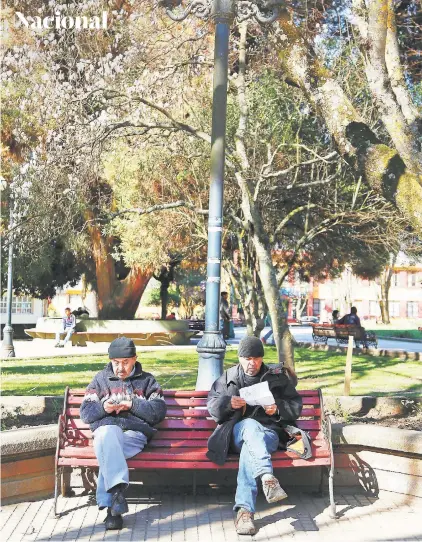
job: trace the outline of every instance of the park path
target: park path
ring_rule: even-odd
[[[60,509],[65,512],[59,520],[52,515],[53,499],[4,506],[1,515],[0,539],[4,542],[55,541],[114,541],[195,542],[231,542],[240,540],[273,541],[376,542],[422,541],[422,499],[414,498],[409,502],[406,496],[383,492],[378,499],[359,494],[336,494],[340,518],[334,520],[328,516],[328,499],[303,492],[290,493],[288,499],[279,504],[269,505],[258,498],[258,510],[255,518],[260,531],[254,537],[237,535],[233,524],[233,493],[223,494],[210,490],[194,497],[190,494],[158,493],[154,496],[129,497],[129,512],[125,517],[125,525],[121,531],[105,532],[103,521],[105,512],[99,512],[91,496],[79,496],[59,499]]]
[[[91,354],[94,355],[106,355],[108,349],[109,343],[88,343],[88,347],[72,347],[70,343],[64,348],[60,349],[54,347],[54,340],[48,340],[36,339],[32,341],[20,340],[14,340],[15,353],[17,358],[32,359],[39,357],[62,357]],[[379,349],[395,350],[399,350],[411,352],[422,352],[422,343],[381,339],[379,342]],[[137,347],[138,352],[176,350],[186,349],[187,350],[196,351],[196,345],[200,338],[191,339],[191,344],[184,346],[163,346]],[[311,327],[307,326],[291,326],[291,330],[296,340],[302,342],[313,342]],[[239,327],[235,329],[235,338],[228,341],[228,345],[236,346],[246,334],[246,327]],[[336,344],[333,340],[328,344]]]

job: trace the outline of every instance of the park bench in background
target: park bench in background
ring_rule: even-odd
[[[167,345],[183,345],[190,344],[190,338],[198,333],[197,331],[189,329],[189,322],[185,320],[111,320],[89,319],[76,319],[75,331],[71,338],[72,346],[86,346],[86,342],[110,342],[116,338],[124,335],[132,339],[136,345],[144,346]],[[25,333],[33,338],[46,339],[54,339],[56,332],[62,328],[62,318],[43,318],[38,319],[35,328],[25,330]]]
[[[370,346],[377,348],[377,338],[375,333],[366,331],[363,327],[348,325],[318,324],[311,324],[313,330],[312,332],[312,336],[315,343],[323,344],[327,344],[328,339],[332,338],[336,340],[338,345],[347,345],[349,336],[353,336],[356,347],[359,348],[360,344]]]
[[[167,470],[180,469],[191,470],[193,474],[193,491],[196,492],[196,471],[205,469],[210,471],[238,468],[238,455],[230,455],[224,466],[218,466],[206,457],[207,440],[216,426],[206,409],[207,391],[179,391],[169,390],[164,392],[166,403],[168,408],[166,418],[157,427],[158,431],[143,451],[127,461],[130,470]],[[93,479],[93,472],[98,466],[93,447],[92,434],[88,426],[81,421],[79,413],[85,390],[66,388],[63,413],[59,418],[58,429],[58,438],[55,463],[56,477],[54,510],[57,516],[57,500],[60,491],[63,496],[69,495],[70,487],[70,471],[75,468],[82,468],[85,479]],[[292,452],[278,451],[272,455],[274,469],[291,467],[300,468],[321,467],[320,491],[322,491],[323,471],[328,468],[329,492],[331,507],[331,516],[335,517],[335,506],[333,494],[333,483],[334,465],[330,419],[325,415],[321,390],[299,391],[303,399],[304,406],[301,417],[297,423],[299,427],[308,431],[312,438],[313,458],[308,460],[301,459]]]
[[[195,320],[191,319],[190,321],[189,319],[189,330],[198,332],[205,331],[205,320]]]

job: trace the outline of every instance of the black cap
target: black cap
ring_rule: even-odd
[[[238,349],[238,356],[246,358],[264,357],[264,349],[263,344],[260,339],[254,336],[246,336],[240,341]]]
[[[119,337],[112,341],[108,350],[110,360],[111,359],[130,358],[136,356],[136,348],[134,343],[131,339],[124,337]]]

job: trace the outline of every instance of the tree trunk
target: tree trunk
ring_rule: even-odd
[[[165,282],[162,282],[160,287],[161,307],[161,320],[165,320],[167,315],[168,297],[168,292],[169,284],[171,284],[167,281],[163,281]]]
[[[380,279],[380,287],[381,291],[380,306],[382,321],[385,325],[390,323],[389,308],[389,292],[391,285],[392,276],[394,271],[394,267],[397,259],[397,254],[390,255],[390,261],[389,265],[385,268],[381,274]]]
[[[391,25],[395,20],[394,10],[389,9],[390,0],[383,0],[371,1],[365,10],[363,0],[358,2],[361,6],[359,12],[354,14],[359,17],[361,11],[366,11],[368,22],[361,20],[358,26],[362,39],[362,51],[365,61],[365,68],[367,80],[373,97],[382,120],[401,158],[410,172],[421,175],[422,171],[422,155],[419,149],[419,144],[415,135],[406,119],[402,108],[393,89],[393,83],[389,75],[386,62],[386,54],[388,54],[390,68],[393,73],[394,60],[392,56],[394,43],[393,36],[395,28]],[[399,95],[404,106],[403,87]],[[396,84],[394,89],[399,90]]]
[[[262,217],[253,197],[253,191],[247,176],[249,165],[245,144],[245,134],[247,126],[248,108],[246,97],[246,83],[245,79],[246,65],[246,50],[247,22],[240,23],[239,70],[237,80],[237,94],[240,112],[238,127],[235,137],[236,147],[236,153],[239,158],[240,170],[236,172],[235,176],[241,192],[241,207],[247,226],[247,230],[253,243],[258,264],[258,271],[266,302],[272,322],[272,326],[279,362],[284,362],[288,368],[294,370],[294,356],[292,338],[282,308],[276,273],[272,260],[271,247],[262,222]]]
[[[405,163],[396,150],[381,143],[371,129],[358,114],[340,86],[327,69],[321,65],[312,49],[311,45],[307,44],[299,29],[287,19],[280,19],[281,31],[277,39],[278,57],[283,69],[288,75],[302,90],[310,103],[324,120],[329,131],[337,144],[339,151],[368,185],[376,191],[380,192],[400,209],[418,233],[422,235],[422,177],[406,169]]]
[[[400,57],[400,52],[398,40],[398,32],[395,12],[394,7],[394,0],[388,0],[388,13],[387,34],[385,58],[388,73],[393,91],[405,117],[409,125],[416,133],[421,124],[421,115],[418,109],[412,100],[407,83],[406,83],[403,69]]]
[[[247,334],[259,337],[261,332],[265,325],[265,319],[268,311],[260,282],[256,272],[256,259],[249,242],[246,242],[244,236],[238,235],[238,245],[239,247],[237,261],[230,261],[226,267],[237,296],[241,299],[245,317],[245,322],[247,329]]]
[[[152,275],[152,271],[133,267],[124,279],[120,280],[116,277],[115,262],[111,255],[112,251],[112,238],[108,237],[103,237],[99,228],[92,225],[88,228],[91,239],[93,260],[95,264],[98,304],[98,318],[103,319],[133,319],[144,291]],[[92,212],[89,218],[93,218]]]

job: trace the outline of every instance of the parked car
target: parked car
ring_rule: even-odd
[[[318,323],[319,321],[319,317],[315,316],[302,316],[304,317],[299,317],[301,318],[297,321],[302,325],[309,325],[313,323]]]

